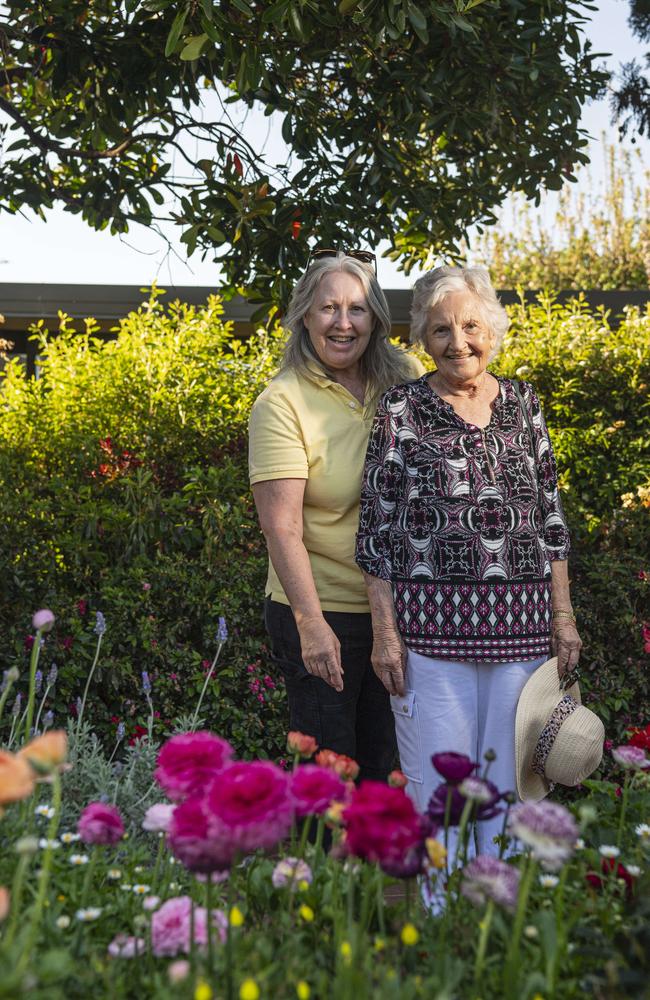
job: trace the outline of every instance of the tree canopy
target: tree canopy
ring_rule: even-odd
[[[636,127],[641,135],[645,134],[650,137],[650,79],[637,62],[634,60],[623,65],[619,85],[613,92],[612,100],[614,111],[621,123],[620,128],[623,134]],[[629,25],[634,35],[642,42],[650,42],[650,0],[630,0],[630,8]],[[646,72],[650,71],[650,50],[645,54]]]
[[[9,0],[0,6],[0,114],[4,123],[0,210],[33,209],[42,214],[57,203],[95,227],[125,233],[133,222],[153,225],[169,219],[180,226],[188,252],[201,251],[219,261],[230,284],[251,289],[260,302],[281,301],[307,259],[309,245],[350,246],[390,239],[392,255],[406,270],[440,252],[454,254],[470,225],[492,223],[494,209],[511,189],[536,199],[541,187],[558,189],[586,157],[586,137],[578,125],[583,103],[598,93],[605,80],[581,31],[586,4],[547,0],[341,0],[340,4],[310,0],[143,0]],[[235,126],[227,114],[230,100],[263,109],[280,131],[290,153],[284,163],[269,163],[256,139]]]

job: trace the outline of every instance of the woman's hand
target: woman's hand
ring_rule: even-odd
[[[567,620],[553,622],[552,643],[553,651],[558,660],[557,667],[559,677],[562,678],[564,674],[574,669],[578,663],[582,646],[582,641],[578,633],[575,623]]]
[[[298,626],[301,645],[301,652],[303,663],[310,674],[319,677],[340,693],[343,689],[343,669],[341,664],[340,643],[335,634],[323,617],[303,618]]]
[[[400,635],[396,629],[378,630],[374,629],[373,646],[371,660],[374,671],[390,695],[404,695],[404,675],[407,653],[406,648]]]

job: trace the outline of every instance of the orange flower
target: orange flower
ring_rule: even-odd
[[[65,762],[67,751],[67,737],[64,730],[54,730],[33,739],[18,752],[17,756],[27,761],[36,772],[40,774],[51,772]]]
[[[23,799],[30,795],[34,788],[34,775],[27,762],[18,756],[5,751],[0,751],[0,805]]]
[[[289,731],[287,738],[287,748],[291,753],[298,754],[302,757],[309,758],[316,752],[318,745],[314,737],[296,731]]]
[[[393,787],[403,788],[408,784],[408,779],[401,770],[395,769],[388,776],[388,784]]]
[[[6,887],[0,886],[0,922],[4,921],[9,913],[10,909],[10,892]]]
[[[359,772],[359,767],[358,763],[348,756],[336,753],[328,749],[323,749],[315,757],[315,762],[320,766],[333,771],[345,780],[355,780]]]

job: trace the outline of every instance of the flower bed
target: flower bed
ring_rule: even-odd
[[[432,762],[442,779],[425,815],[419,815],[404,791],[405,777],[396,771],[388,787],[371,781],[355,786],[356,766],[300,734],[289,734],[288,753],[294,761],[284,769],[268,761],[240,761],[223,738],[191,726],[155,751],[149,738],[103,761],[106,800],[80,801],[78,777],[93,739],[82,716],[67,729],[30,736],[38,712],[35,679],[43,634],[53,621],[43,616],[35,622],[28,701],[12,750],[0,752],[0,805],[5,811],[0,826],[0,996],[45,999],[91,996],[256,1000],[260,998],[466,998],[635,997],[647,989],[650,839],[650,726],[633,731],[627,744],[611,749],[615,781],[587,781],[569,808],[554,802],[512,804],[512,797],[489,782],[489,760],[480,765],[454,753],[436,755]],[[499,857],[472,857],[471,821],[498,811],[504,818]],[[457,827],[457,852],[450,850],[449,827]],[[0,713],[6,705],[12,678],[0,697]]]

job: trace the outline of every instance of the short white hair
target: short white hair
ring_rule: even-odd
[[[482,315],[490,332],[495,340],[489,356],[490,362],[499,352],[509,325],[509,318],[505,309],[501,304],[491,283],[487,269],[483,267],[453,267],[444,265],[431,270],[418,279],[414,285],[411,312],[410,338],[412,343],[426,347],[426,335],[428,331],[430,311],[436,306],[450,293],[469,291],[475,295],[480,302]]]

